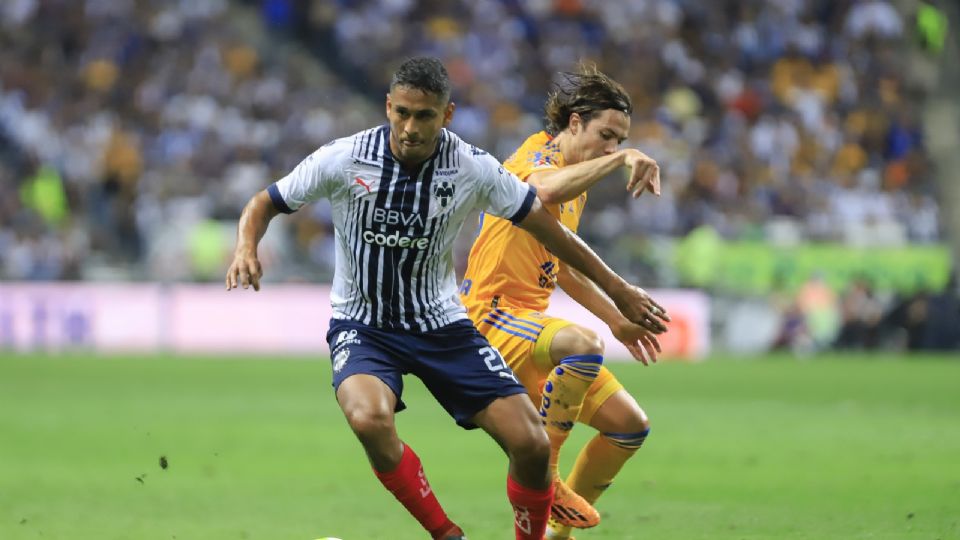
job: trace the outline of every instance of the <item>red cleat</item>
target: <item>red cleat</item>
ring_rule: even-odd
[[[436,537],[436,540],[467,540],[465,534],[462,529],[455,525],[454,525]]]

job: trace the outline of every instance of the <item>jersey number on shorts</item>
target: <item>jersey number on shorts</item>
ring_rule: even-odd
[[[502,357],[496,349],[488,346],[478,350],[490,372],[496,372],[501,378],[508,378],[517,381],[513,373],[506,365]]]

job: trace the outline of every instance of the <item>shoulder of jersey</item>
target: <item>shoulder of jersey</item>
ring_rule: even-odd
[[[470,160],[474,160],[480,157],[490,155],[486,151],[466,141],[453,132],[448,130],[444,130],[447,136],[447,144],[452,145],[457,153],[463,158]]]
[[[314,154],[324,153],[326,155],[350,155],[355,147],[358,140],[369,134],[372,130],[365,130],[355,134],[331,140],[316,150]]]
[[[324,146],[321,150],[328,149],[329,152],[345,162],[358,166],[369,166],[378,167],[382,166],[382,144],[389,144],[381,139],[384,126],[379,126],[366,129],[349,136],[337,139]]]
[[[456,161],[461,165],[461,168],[471,171],[476,171],[478,167],[485,165],[487,161],[491,159],[496,160],[488,152],[464,140],[452,132],[448,130],[448,144],[453,145],[454,150],[458,157]]]

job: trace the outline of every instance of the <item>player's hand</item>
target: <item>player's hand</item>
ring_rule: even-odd
[[[623,319],[619,324],[611,325],[610,328],[613,334],[627,349],[635,359],[641,362],[646,366],[657,361],[657,356],[661,351],[661,347],[656,335],[644,327]]]
[[[256,292],[260,290],[260,279],[262,276],[262,269],[256,253],[244,250],[236,253],[234,259],[227,272],[225,283],[228,291],[241,286],[246,290],[251,284]]]
[[[629,172],[629,177],[626,188],[631,191],[634,198],[639,198],[646,189],[658,196],[660,195],[660,173],[658,164],[651,158],[639,150],[633,149],[625,149],[625,157],[624,166],[628,168]]]
[[[635,286],[629,285],[618,294],[611,297],[622,315],[628,320],[647,329],[654,334],[664,333],[667,329],[665,323],[671,320],[665,309],[655,301],[642,289]]]

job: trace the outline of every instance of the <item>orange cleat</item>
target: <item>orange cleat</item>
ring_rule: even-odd
[[[551,516],[544,540],[575,540],[574,536],[568,536],[568,533],[563,533],[557,532],[557,529],[564,529],[569,530],[569,527],[562,526]]]
[[[555,492],[554,499],[551,509],[551,518],[563,525],[581,529],[594,527],[600,523],[600,516],[597,510],[582,497],[557,478],[554,482]]]

